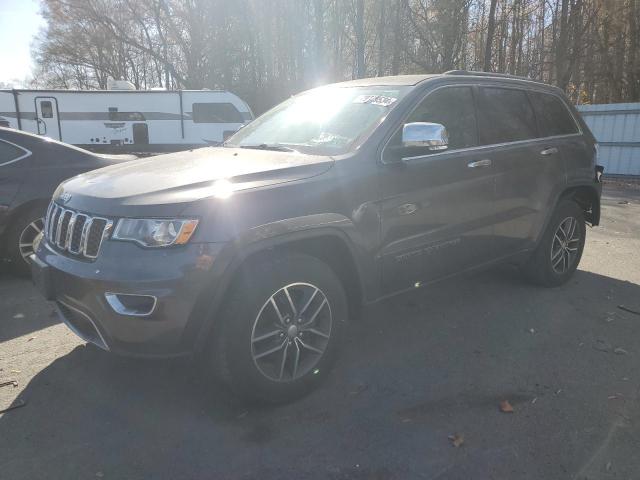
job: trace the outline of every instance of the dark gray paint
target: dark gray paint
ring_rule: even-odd
[[[65,257],[43,242],[37,257],[52,267],[53,282],[58,288],[56,296],[94,318],[112,351],[148,355],[169,355],[193,352],[203,345],[232,276],[244,259],[254,252],[314,238],[332,238],[344,243],[352,258],[365,303],[429,282],[532,251],[560,195],[570,187],[583,186],[593,193],[594,211],[599,209],[600,185],[595,182],[594,140],[581,120],[581,135],[541,139],[426,155],[403,162],[384,163],[381,157],[385,144],[414,106],[432,90],[452,85],[497,86],[533,89],[561,96],[559,90],[532,81],[464,75],[384,77],[347,82],[343,86],[401,84],[414,86],[381,123],[352,153],[335,157],[315,157],[294,153],[224,148],[209,148],[161,156],[95,171],[63,183],[53,196],[56,202],[65,194],[67,208],[110,217],[198,217],[201,223],[188,246],[153,250],[107,239],[95,264]],[[105,290],[158,296],[158,309],[145,320],[115,316],[104,301]],[[221,178],[233,183],[237,191],[227,199],[215,198],[212,187]],[[493,164],[487,169],[469,169],[467,163],[488,158]],[[559,153],[550,157],[539,154],[544,148],[556,146]]]
[[[0,127],[0,141],[6,141],[18,146],[31,154],[16,162],[0,167],[0,206],[7,207],[0,210],[0,246],[3,242],[3,234],[24,208],[34,205],[40,205],[44,213],[52,195],[58,185],[64,180],[86,171],[106,166],[120,161],[133,159],[133,156],[122,156],[112,157],[93,153],[39,136],[16,130]]]

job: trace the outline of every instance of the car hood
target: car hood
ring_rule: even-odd
[[[225,189],[231,188],[235,191],[255,188],[303,179],[318,175],[328,170],[333,164],[332,157],[305,155],[294,152],[280,152],[251,149],[212,147],[185,152],[180,152],[141,159],[113,165],[76,176],[62,183],[54,195],[55,200],[73,209],[108,216],[176,216],[190,203],[219,194],[221,185]]]

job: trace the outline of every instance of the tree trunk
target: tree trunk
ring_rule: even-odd
[[[491,0],[491,1],[488,19],[488,25],[486,41],[483,67],[483,71],[491,71],[492,51],[492,47],[495,30],[495,23],[497,0]]]

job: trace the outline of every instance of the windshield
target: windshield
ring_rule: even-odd
[[[363,140],[399,101],[410,88],[405,86],[336,87],[332,86],[315,89],[291,98],[272,109],[239,131],[226,142],[225,146],[252,148],[290,149],[310,154],[331,155],[346,153],[356,146],[359,140]]]

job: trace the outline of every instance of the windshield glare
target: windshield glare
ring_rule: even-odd
[[[312,90],[289,99],[269,111],[233,135],[224,145],[232,147],[252,147],[287,146],[303,153],[326,155],[346,153],[356,146],[359,140],[363,140],[399,101],[409,88],[405,86],[375,86],[373,87],[324,87]]]

